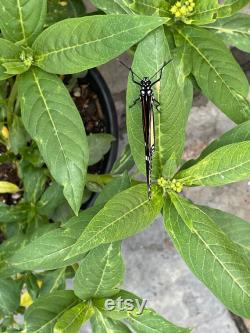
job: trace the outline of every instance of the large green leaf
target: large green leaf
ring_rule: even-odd
[[[161,81],[154,87],[155,91],[155,97],[161,104],[160,112],[154,110],[156,135],[155,150],[153,162],[153,172],[156,178],[162,175],[163,167],[174,151],[177,159],[180,159],[184,148],[185,128],[187,117],[187,109],[184,102],[183,86],[180,86],[177,81],[177,73],[173,62],[166,66]],[[172,58],[164,32],[163,28],[159,28],[147,36],[139,45],[136,51],[132,68],[139,77],[152,76],[160,69],[164,62]],[[139,87],[133,83],[130,76],[127,92],[127,122],[128,138],[130,143],[132,154],[138,169],[145,174],[145,160],[142,115],[140,103],[132,108],[128,108],[139,95]]]
[[[191,332],[191,329],[187,328],[182,328],[175,325],[168,321],[153,310],[149,309],[145,309],[142,314],[138,315],[131,314],[127,320],[133,329],[135,329],[137,333],[187,333]]]
[[[250,178],[250,141],[245,141],[237,143],[231,144],[222,147],[216,150],[192,166],[177,173],[175,178],[180,180],[183,184],[188,186],[197,185],[217,186],[231,183],[249,178]]]
[[[107,297],[115,294],[120,290],[118,289],[123,282],[124,274],[124,266],[121,254],[121,246],[120,242],[115,242],[117,243],[105,244],[100,246],[90,251],[82,261],[76,273],[74,281],[74,292],[80,299],[86,300],[90,298]]]
[[[192,71],[198,84],[206,96],[215,104],[230,118],[236,123],[240,123],[249,119],[250,115],[250,104],[245,97],[247,96],[249,88],[248,82],[243,72],[227,48],[220,39],[212,33],[202,28],[183,26],[177,29],[178,33],[183,39],[183,43],[186,43],[192,52]]]
[[[238,13],[231,17],[217,20],[215,23],[206,26],[204,27],[216,33],[218,37],[222,38],[227,45],[232,46],[232,45],[246,52],[250,52],[250,16],[246,14]]]
[[[60,317],[55,326],[54,331],[56,333],[77,333],[82,325],[84,323],[90,319],[94,313],[94,309],[88,304],[83,302],[76,305],[68,310]]]
[[[0,0],[0,24],[1,32],[5,38],[10,40],[14,42],[19,42],[25,44],[30,44],[36,37],[42,29],[45,21],[46,12],[47,8],[47,0],[5,0]]]
[[[17,309],[19,306],[20,299],[21,285],[18,281],[15,281],[11,279],[0,279],[0,309],[3,313],[7,314],[14,313]]]
[[[83,256],[72,256],[73,261],[71,260],[65,260],[66,256],[68,255],[69,251],[74,245],[77,239],[74,234],[70,229],[64,229],[58,228],[51,231],[34,240],[18,250],[9,258],[7,258],[6,262],[11,264],[13,268],[17,271],[30,270],[34,270],[38,269],[49,270],[64,267],[73,263],[81,259]]]
[[[91,324],[93,332],[94,333],[131,333],[131,332],[126,325],[119,321],[115,321],[104,316],[99,310],[95,309],[95,314],[91,319]]]
[[[25,126],[31,137],[36,141],[40,151],[52,175],[58,183],[64,187],[64,194],[72,209],[77,214],[82,202],[83,191],[85,182],[86,170],[88,159],[88,147],[84,128],[79,114],[67,90],[60,79],[53,75],[44,72],[37,68],[33,68],[21,76],[18,82],[19,96],[21,101],[22,117]]]
[[[57,291],[48,295],[39,297],[28,309],[25,313],[24,317],[25,323],[25,332],[34,333],[52,333],[55,324],[59,317],[66,311],[76,305],[79,301],[72,291],[68,290],[62,291]]]
[[[229,309],[235,313],[250,319],[250,278],[250,269],[249,262],[240,251],[238,246],[231,241],[226,235],[205,212],[182,197],[182,204],[186,212],[185,216],[192,220],[193,227],[191,231],[186,225],[178,213],[169,199],[166,199],[164,210],[165,225],[177,249],[191,270]]]
[[[220,210],[207,207],[203,206],[198,207],[203,210],[225,233],[232,241],[239,245],[245,254],[248,259],[250,259],[250,223],[236,216]]]
[[[152,30],[165,23],[165,18],[145,16],[127,15],[95,15],[81,18],[68,19],[57,23],[45,30],[36,40],[33,46],[35,57],[35,64],[48,72],[60,74],[76,73],[105,63],[121,54],[147,35]]]
[[[216,19],[231,16],[249,3],[249,0],[225,0],[222,4],[217,0],[196,0],[195,3],[194,12],[184,22],[189,23],[200,25],[201,24],[207,24],[216,21]]]
[[[0,59],[0,80],[4,80],[13,75],[11,74],[7,74],[6,71],[6,67],[3,66],[3,64],[14,63],[19,62],[21,61],[20,57],[22,52],[22,48],[20,46],[16,45],[10,41],[2,38],[0,38],[0,50],[1,54]]]
[[[162,197],[158,190],[153,188],[153,195],[152,200],[149,200],[147,194],[146,185],[141,184],[130,188],[114,196],[99,212],[90,222],[78,240],[73,248],[69,253],[67,259],[79,254],[84,253],[102,244],[118,241],[131,236],[146,228],[154,219],[160,211],[162,206]]]

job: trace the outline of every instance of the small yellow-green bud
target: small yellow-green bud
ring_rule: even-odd
[[[180,8],[182,5],[180,1],[177,1],[175,5]]]

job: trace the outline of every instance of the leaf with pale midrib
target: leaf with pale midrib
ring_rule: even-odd
[[[145,16],[129,15],[95,15],[91,16],[64,20],[53,25],[40,34],[34,43],[33,48],[35,56],[35,64],[48,72],[59,74],[72,74],[101,65],[118,56],[142,39],[150,32],[166,22],[165,18]]]
[[[14,42],[21,42],[26,44],[30,44],[36,37],[42,29],[44,24],[47,8],[47,0],[6,0],[0,0],[0,22],[1,32],[5,38]]]
[[[241,250],[246,254],[246,258],[250,259],[250,224],[249,222],[229,213],[216,209],[211,208],[204,206],[198,206],[227,234],[227,235],[232,241],[240,246],[240,252]]]
[[[193,67],[192,71],[198,84],[205,95],[232,120],[237,123],[240,123],[249,119],[250,115],[250,103],[246,99],[249,90],[249,86],[246,77],[238,64],[231,54],[227,47],[223,43],[216,35],[202,28],[186,26],[176,28],[179,35],[183,38],[183,42],[188,44],[188,45],[192,51]]]
[[[154,219],[160,211],[162,206],[162,197],[157,188],[153,186],[153,195],[151,200],[148,199],[146,185],[141,184],[132,187],[114,196],[97,214],[90,222],[78,240],[73,248],[69,253],[67,259],[71,258],[76,255],[84,253],[99,245],[124,239],[133,235],[146,228]]]
[[[25,327],[25,332],[34,333],[44,333],[53,332],[54,325],[60,316],[66,311],[71,308],[79,302],[79,299],[74,295],[73,291],[69,290],[64,290],[60,291],[57,291],[45,296],[42,296],[36,299],[34,303],[26,310],[24,315]]]
[[[217,149],[202,159],[192,166],[177,173],[175,178],[180,180],[184,185],[191,186],[207,185],[208,186],[217,186],[231,183],[249,178],[250,178],[250,141],[244,141],[238,143],[230,144]]]
[[[91,325],[93,332],[94,333],[131,333],[131,332],[127,326],[123,323],[119,321],[115,321],[111,319],[104,316],[99,310],[95,309],[95,314],[91,319]]]
[[[74,291],[77,296],[83,300],[87,300],[91,298],[106,297],[116,294],[119,290],[119,288],[123,281],[124,273],[124,266],[121,254],[121,245],[119,241],[114,243],[101,245],[98,247],[90,251],[80,264],[75,276],[74,283]]]
[[[250,52],[250,16],[246,14],[238,13],[231,17],[226,18],[217,20],[215,23],[205,26],[205,28],[210,30],[217,34],[221,38],[222,38],[227,45],[232,46],[232,45],[245,52]]]
[[[241,253],[238,246],[232,242],[207,214],[187,200],[182,197],[182,203],[186,211],[186,216],[192,219],[193,225],[192,231],[188,228],[177,212],[173,204],[167,197],[164,207],[164,215],[165,225],[177,249],[191,270],[231,311],[243,317],[250,318],[250,268],[248,260]]]
[[[19,97],[21,102],[22,118],[25,127],[29,134],[36,142],[47,166],[55,180],[64,188],[63,193],[76,215],[82,203],[83,192],[85,183],[86,171],[88,160],[88,147],[85,132],[80,115],[67,90],[60,79],[37,68],[33,68],[19,77],[18,83]]]

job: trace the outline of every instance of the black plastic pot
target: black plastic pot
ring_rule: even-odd
[[[104,158],[103,164],[100,173],[102,174],[110,172],[115,161],[117,157],[119,140],[118,129],[119,129],[117,115],[113,99],[110,91],[105,81],[100,73],[97,69],[92,69],[88,71],[88,72],[85,78],[84,78],[91,88],[98,96],[105,119],[107,131],[106,132],[111,134],[117,139],[112,143],[111,148]],[[96,199],[97,194],[93,194],[87,202],[85,202],[82,208],[88,207],[92,205]]]
[[[106,125],[108,130],[107,132],[113,135],[117,139],[112,144],[110,150],[105,157],[105,164],[100,173],[106,173],[110,172],[115,161],[117,157],[118,149],[119,137],[118,133],[119,131],[117,115],[113,99],[109,89],[105,81],[100,73],[97,69],[92,69],[88,71],[86,79],[89,83],[91,87],[96,93],[99,97],[102,109],[106,119]]]

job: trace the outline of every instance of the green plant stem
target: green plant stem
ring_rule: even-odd
[[[8,127],[9,129],[12,123],[14,109],[17,96],[17,81],[16,79],[13,85],[8,99],[7,108],[7,121]]]
[[[103,186],[109,183],[114,179],[118,177],[117,175],[113,176],[110,174],[102,174],[104,175],[96,174],[87,174],[87,182],[90,182],[98,184],[102,186]],[[131,183],[133,186],[139,184],[144,183],[135,179],[131,179]]]

